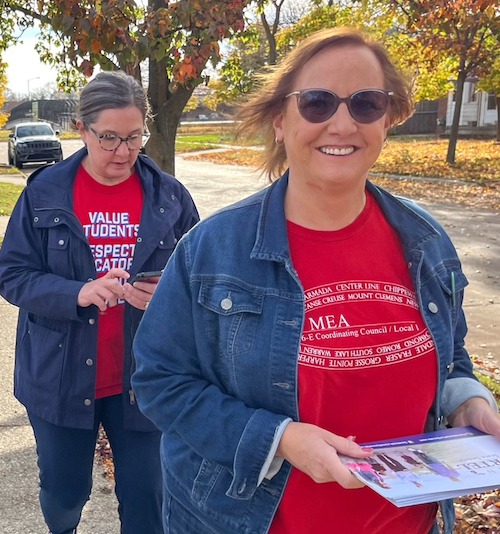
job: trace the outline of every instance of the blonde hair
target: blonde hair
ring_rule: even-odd
[[[285,96],[292,91],[294,82],[301,68],[314,56],[324,49],[346,45],[367,47],[372,51],[381,65],[385,82],[385,89],[393,92],[388,112],[391,127],[403,122],[412,115],[414,110],[410,85],[401,72],[397,70],[384,47],[378,42],[357,30],[349,28],[333,28],[316,32],[301,42],[277,65],[269,69],[259,77],[259,87],[248,101],[241,105],[236,118],[241,121],[237,129],[237,138],[248,138],[263,137],[264,145],[259,166],[271,181],[279,177],[286,168],[286,153],[284,145],[276,143],[273,125],[274,118],[284,111]]]

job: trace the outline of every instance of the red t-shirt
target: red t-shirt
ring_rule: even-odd
[[[422,318],[399,238],[371,196],[367,193],[367,204],[361,215],[350,226],[338,231],[313,231],[288,222],[288,230],[292,260],[305,291],[305,320],[298,360],[299,415],[301,421],[317,425],[341,436],[355,436],[359,443],[386,439],[423,432],[427,415],[436,394],[437,370],[435,347]],[[318,484],[298,469],[293,469],[271,529],[271,534],[326,534],[337,533],[376,534],[428,534],[434,522],[436,511],[436,504],[421,505],[398,509],[369,488],[346,490],[336,483]]]
[[[139,176],[135,172],[125,181],[117,185],[107,186],[95,181],[81,165],[75,180],[73,192],[74,211],[81,223],[93,254],[98,277],[102,276],[114,267],[129,270],[133,257],[143,204],[143,191]],[[122,392],[122,381],[124,350],[124,302],[120,300],[118,305],[99,313],[96,391],[96,399],[118,394]]]

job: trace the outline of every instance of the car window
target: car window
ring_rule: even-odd
[[[18,137],[36,136],[45,135],[53,135],[53,132],[50,126],[46,124],[41,124],[37,125],[27,126],[22,126],[18,127],[17,132]]]
[[[20,137],[25,137],[30,135],[29,130],[31,130],[27,127],[19,127],[17,130],[17,136]]]

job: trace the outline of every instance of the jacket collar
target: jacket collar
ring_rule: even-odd
[[[32,194],[32,200],[35,208],[58,208],[67,210],[72,208],[73,185],[79,167],[84,157],[88,154],[87,149],[83,148],[56,165],[45,166],[32,173],[28,179]],[[151,199],[158,199],[162,170],[148,157],[140,154],[136,162],[135,167],[140,177],[146,195],[151,195]]]
[[[255,243],[251,255],[254,258],[289,263],[290,255],[284,205],[286,191],[288,184],[288,170],[282,177],[265,190],[262,200]],[[395,196],[368,181],[366,187],[378,203],[391,226],[397,231],[406,252],[419,248],[426,241],[439,237],[440,233],[430,221],[426,212],[411,200]]]

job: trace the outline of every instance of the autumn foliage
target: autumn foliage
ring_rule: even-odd
[[[56,33],[64,44],[64,58],[88,77],[98,63],[103,68],[114,66],[132,73],[144,59],[166,60],[169,67],[169,74],[175,83],[185,84],[195,80],[200,81],[208,61],[219,58],[219,40],[243,29],[243,11],[248,2],[244,0],[208,1],[195,0],[171,2],[150,1],[145,9],[142,3],[129,0],[94,0],[83,2],[75,0],[55,0],[53,3],[38,1],[38,11],[42,21]]]

